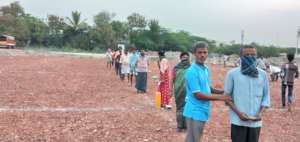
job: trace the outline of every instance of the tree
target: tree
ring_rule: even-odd
[[[159,43],[160,43],[160,41],[161,29],[158,21],[156,20],[150,20],[148,26],[149,24],[150,33],[150,37],[154,42]]]
[[[125,23],[118,21],[112,21],[111,25],[114,32],[114,36],[117,41],[128,40],[127,38],[129,30],[128,32],[128,25]]]
[[[127,17],[129,29],[132,31],[137,30],[144,30],[146,28],[147,24],[146,18],[143,16],[137,13],[135,13],[131,14],[131,15]]]
[[[45,23],[40,19],[34,17],[30,15],[27,15],[24,17],[27,24],[28,28],[30,32],[30,43],[33,44],[37,45],[41,45],[46,43],[46,39],[48,35],[49,31],[47,24]]]
[[[105,11],[101,11],[103,12],[99,12],[96,16],[94,16],[95,27],[94,29],[96,32],[97,33],[93,32],[93,34],[96,38],[97,36],[96,41],[100,44],[102,44],[102,47],[107,48],[112,46],[114,42],[114,32],[113,28],[111,24],[112,20],[115,15],[114,13],[110,13]]]
[[[64,20],[65,19],[55,15],[48,15],[48,20],[49,32],[48,41],[47,45],[49,45],[57,47],[62,47],[64,45],[63,40],[63,35],[65,31],[64,31],[67,27],[67,25]]]
[[[135,44],[136,40],[137,42],[138,40],[137,38],[143,34],[142,32],[144,32],[147,25],[147,22],[145,17],[137,13],[135,13],[131,14],[131,15],[127,17],[129,33],[129,38],[131,43]]]
[[[10,4],[11,5],[1,7],[0,10],[1,11],[3,15],[11,15],[15,17],[20,17],[25,15],[25,13],[23,7],[20,7],[22,6],[18,3],[20,2],[14,2]]]
[[[95,17],[94,15],[94,21],[97,27],[100,27],[109,25],[114,17],[115,17],[115,14],[114,13],[110,13],[106,11],[101,11],[103,12],[99,12]]]
[[[17,43],[18,46],[22,46],[25,45],[30,38],[30,32],[28,26],[24,17],[25,13],[23,9],[19,4],[18,2],[14,2],[7,6],[0,7],[0,13],[1,11],[2,15],[0,15],[0,30],[2,33],[10,35],[15,36],[18,42]]]
[[[64,18],[58,17],[60,16],[52,15],[48,15],[47,19],[49,28],[49,32],[51,32],[48,34],[53,34],[55,35],[62,34],[64,28],[67,26],[65,22],[64,23]]]
[[[73,30],[75,32],[80,32],[80,30],[82,30],[85,26],[84,20],[83,22],[81,19],[81,13],[78,11],[73,11],[71,15],[71,17],[67,17],[67,19],[69,23],[69,25],[72,31]]]
[[[85,21],[86,20],[81,20],[81,13],[78,11],[73,11],[71,15],[71,17],[67,17],[68,22],[68,26],[64,29],[64,40],[68,47],[69,46],[75,48],[88,48],[89,42],[90,41],[87,37],[88,35],[88,31],[89,25],[83,21]],[[83,45],[83,43],[87,43],[87,45]]]

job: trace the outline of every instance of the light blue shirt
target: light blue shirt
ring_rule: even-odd
[[[269,85],[268,78],[266,72],[260,69],[258,69],[258,74],[259,72],[258,78],[255,78],[244,75],[241,73],[241,69],[242,68],[238,67],[229,71],[226,76],[224,90],[226,94],[231,95],[232,98],[235,105],[239,111],[248,115],[249,116],[255,116],[260,110],[262,106],[266,107],[270,107],[270,100]],[[263,126],[262,125],[262,121],[241,121],[237,115],[231,109],[229,114],[230,116],[231,125],[232,124],[240,126],[250,127],[254,128]]]
[[[129,62],[130,68],[135,68],[136,67],[136,63],[139,57],[139,56],[138,52],[134,52],[136,53],[132,53],[130,56]]]
[[[188,118],[199,121],[208,121],[210,114],[210,101],[202,100],[197,99],[194,95],[194,93],[200,93],[206,95],[211,95],[210,84],[210,76],[208,67],[199,65],[195,63],[193,63],[188,69],[185,74],[186,93],[186,97],[185,99],[186,103],[184,107],[184,110],[183,115]]]

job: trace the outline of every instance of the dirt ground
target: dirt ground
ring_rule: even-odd
[[[180,142],[184,141],[185,133],[176,133],[175,108],[170,111],[162,110],[157,110],[154,106],[154,102],[155,82],[150,78],[157,73],[157,68],[154,62],[151,63],[151,72],[148,77],[148,94],[136,94],[135,88],[130,86],[127,82],[121,82],[116,76],[113,69],[107,69],[105,60],[97,58],[93,58],[70,56],[65,55],[61,56],[29,55],[18,50],[16,54],[0,54],[0,124],[0,141],[9,142],[17,142],[21,141],[30,142],[50,142],[54,141],[65,142]],[[279,81],[270,83],[271,91],[272,107],[264,114],[263,118],[264,122],[260,142],[296,142],[300,141],[300,114],[299,79],[296,83],[294,110],[290,113],[280,108],[280,86]],[[230,126],[228,118],[228,110],[222,102],[214,102],[212,106],[212,116],[205,129],[203,139],[204,142],[230,142]],[[224,77],[228,68],[216,65],[210,65],[213,79],[212,80],[213,86],[222,87]]]

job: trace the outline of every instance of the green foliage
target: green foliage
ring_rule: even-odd
[[[135,45],[138,49],[142,49],[156,51],[162,50],[167,51],[191,51],[192,44],[198,41],[206,41],[209,45],[209,51],[228,55],[235,54],[239,54],[241,45],[237,44],[233,41],[229,44],[223,44],[217,45],[216,41],[193,35],[185,31],[172,31],[165,28],[160,25],[158,20],[154,19],[147,20],[143,15],[137,13],[133,13],[127,17],[127,21],[122,21],[114,20],[115,14],[105,11],[100,12],[94,16],[94,23],[92,26],[87,24],[79,11],[73,11],[69,17],[65,18],[50,14],[45,21],[27,14],[18,2],[14,2],[9,5],[0,7],[0,34],[8,34],[16,37],[18,46],[48,47],[52,49],[57,49],[69,51],[71,49],[78,51],[84,50],[90,52],[102,52],[109,48],[116,48],[118,43],[124,43],[127,45]],[[264,46],[253,43],[252,44],[258,48],[258,56],[262,56],[266,57],[277,56],[282,53],[294,52],[294,49],[283,49],[272,46]]]
[[[284,52],[282,51],[288,52],[284,50],[286,49],[282,49],[274,46],[263,46],[256,43],[252,43],[250,44],[257,48],[257,56],[260,57],[276,57],[280,56],[280,53]],[[216,48],[215,52],[221,54],[230,55],[234,54],[239,55],[240,53],[240,48],[243,46],[239,44],[225,44],[221,45],[219,46],[221,47]]]
[[[128,24],[130,31],[137,30],[143,30],[145,29],[147,25],[147,21],[145,17],[137,13],[135,13],[131,14],[131,15],[127,17],[128,23]]]

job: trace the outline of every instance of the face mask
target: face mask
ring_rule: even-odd
[[[256,57],[254,56],[241,56],[241,70],[242,74],[252,77],[258,77],[258,71],[256,67]]]

